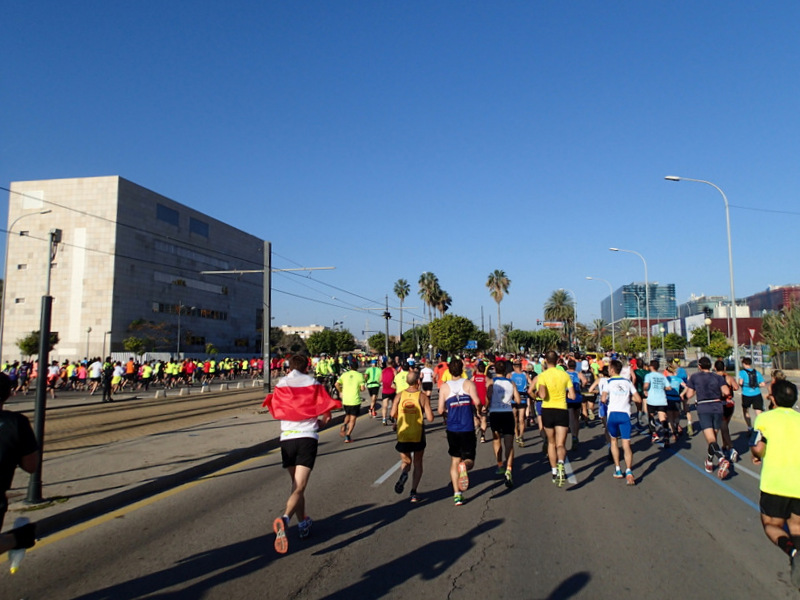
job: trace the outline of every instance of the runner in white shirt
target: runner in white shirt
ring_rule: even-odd
[[[611,440],[611,452],[615,467],[614,478],[625,478],[628,485],[635,485],[635,479],[632,472],[633,456],[630,439],[631,435],[631,400],[642,402],[634,386],[630,380],[620,375],[622,364],[617,360],[612,360],[609,367],[611,377],[603,382],[602,402],[608,405],[607,424],[607,430]],[[620,467],[619,449],[617,442],[618,437],[622,439],[624,456],[627,469],[624,477]]]
[[[420,375],[422,384],[422,389],[430,398],[433,387],[434,379],[434,371],[430,368],[427,362],[420,371]]]

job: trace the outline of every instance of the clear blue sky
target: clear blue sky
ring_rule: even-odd
[[[723,201],[714,189],[701,184],[664,182],[665,174],[712,180],[726,191],[730,202],[738,296],[748,295],[774,284],[797,282],[800,170],[800,86],[799,3],[693,2],[166,2],[6,2],[3,11],[4,33],[0,40],[0,186],[19,180],[119,175],[274,243],[275,266],[336,266],[312,277],[359,295],[353,296],[306,279],[276,274],[273,287],[343,308],[273,293],[275,324],[343,323],[359,334],[369,315],[347,309],[376,305],[401,277],[413,284],[408,305],[421,307],[415,282],[423,271],[433,271],[454,300],[451,311],[480,322],[481,307],[496,323],[496,306],[484,284],[490,271],[503,268],[513,283],[502,305],[503,321],[532,329],[550,292],[563,287],[576,292],[580,321],[598,318],[606,285],[584,280],[587,275],[609,279],[615,287],[644,277],[640,259],[607,251],[609,245],[636,250],[647,257],[651,281],[675,282],[679,302],[694,294],[729,294]],[[382,320],[373,315],[369,329],[382,329]],[[6,223],[7,205],[2,203],[0,222]]]

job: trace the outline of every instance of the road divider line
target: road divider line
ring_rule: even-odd
[[[703,475],[729,492],[748,506],[759,512],[761,511],[758,505],[750,499],[728,485],[713,474],[708,473],[702,468],[672,449],[668,449],[672,454]]]
[[[742,472],[749,475],[758,481],[760,481],[760,475],[757,473],[739,464],[733,464],[731,469],[735,472]]]
[[[567,476],[567,480],[569,483],[574,485],[578,483],[577,479],[574,474],[574,472],[568,459],[569,458],[565,458],[564,464],[565,468],[565,473]]]
[[[402,461],[399,461],[394,465],[373,483],[372,487],[378,487],[393,475],[397,470],[401,468],[402,464]]]

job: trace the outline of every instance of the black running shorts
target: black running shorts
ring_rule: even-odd
[[[562,427],[569,428],[569,415],[568,410],[555,408],[542,408],[541,414],[542,420],[542,427],[550,429],[557,427]]]
[[[764,400],[763,395],[759,394],[754,396],[748,396],[742,395],[742,407],[746,409],[752,407],[753,409],[763,411],[764,409]]]
[[[492,430],[500,435],[509,435],[513,436],[515,433],[515,422],[513,412],[509,411],[507,412],[490,412],[489,417],[489,423]]]
[[[788,519],[792,514],[796,515],[800,515],[800,499],[771,494],[761,491],[760,504],[761,513],[770,517],[784,519]]]
[[[474,461],[476,455],[477,437],[475,431],[463,432],[454,432],[447,430],[448,450],[449,456],[460,458],[463,460],[470,460]]]
[[[294,466],[304,466],[313,470],[317,453],[318,440],[313,438],[304,437],[285,440],[280,442],[282,462],[283,468],[288,468]]]

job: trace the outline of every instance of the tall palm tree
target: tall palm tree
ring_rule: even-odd
[[[435,291],[434,299],[434,303],[435,307],[439,312],[441,317],[449,309],[452,303],[452,298],[447,292],[440,288]]]
[[[574,304],[570,295],[565,289],[558,289],[553,292],[545,303],[544,308],[544,318],[549,321],[557,321],[564,322],[566,327],[564,332],[569,340],[569,331],[574,320],[575,316]]]
[[[402,342],[403,326],[403,307],[404,301],[410,292],[410,286],[406,279],[399,279],[394,285],[394,293],[398,298],[400,302],[400,334],[399,338]]]
[[[600,347],[602,338],[608,333],[608,329],[607,324],[604,319],[600,318],[593,321],[593,339],[595,343],[598,348]]]
[[[502,332],[501,323],[500,304],[505,294],[507,294],[511,282],[503,270],[496,269],[489,275],[485,286],[489,288],[491,297],[496,301],[498,314],[497,325],[497,331]]]
[[[436,290],[439,286],[438,278],[431,272],[425,272],[420,275],[418,282],[419,288],[419,295],[427,307],[430,321],[433,317],[433,307]]]

